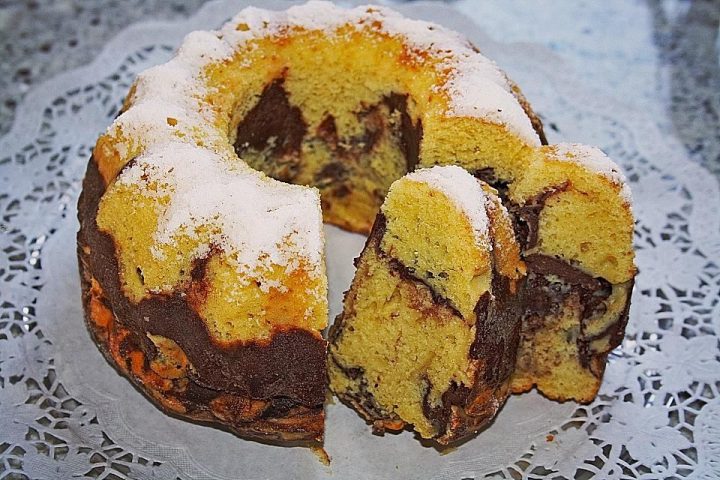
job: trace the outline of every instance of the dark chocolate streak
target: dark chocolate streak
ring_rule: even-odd
[[[521,246],[523,251],[534,248],[537,244],[538,239],[539,225],[538,226],[540,212],[544,207],[546,202],[551,196],[564,191],[569,187],[567,182],[561,185],[549,188],[541,193],[527,200],[525,204],[521,206],[511,203],[509,204],[508,209],[512,215],[513,223],[517,238]]]
[[[600,277],[596,278],[589,275],[563,261],[553,257],[540,254],[532,254],[525,257],[525,262],[531,271],[545,275],[554,275],[573,287],[579,290],[581,303],[583,307],[582,320],[588,319],[595,315],[605,313],[597,310],[605,307],[603,303],[612,292],[612,285],[606,280]]]
[[[525,329],[531,331],[536,331],[544,326],[544,320],[547,315],[556,314],[560,311],[565,301],[573,292],[572,286],[559,282],[553,282],[547,279],[545,275],[541,272],[534,272],[529,269],[526,279],[524,302],[524,317]]]
[[[348,401],[357,409],[369,420],[387,419],[388,415],[377,403],[373,395],[367,389],[368,384],[367,379],[364,375],[364,370],[360,367],[345,367],[338,359],[331,355],[331,361],[349,378],[353,380],[359,380],[358,385],[359,393],[346,392],[340,393],[341,399]],[[373,429],[375,433],[383,433],[383,430],[378,430],[374,427]]]
[[[372,105],[356,113],[357,120],[364,126],[364,131],[361,136],[348,139],[349,148],[345,150],[345,157],[350,158],[359,156],[361,154],[367,154],[373,151],[377,143],[379,143],[385,133],[387,120],[381,107],[382,102]]]
[[[316,185],[319,187],[324,187],[331,186],[335,183],[341,183],[348,179],[350,172],[347,167],[347,166],[342,163],[336,162],[331,162],[324,165],[316,175]]]
[[[400,147],[406,159],[406,168],[408,172],[413,171],[419,162],[420,145],[423,134],[423,130],[422,123],[420,119],[414,124],[408,112],[408,95],[401,95],[394,92],[383,98],[383,102],[389,107],[391,111],[399,111],[401,123],[400,128]]]
[[[306,330],[292,329],[276,332],[269,341],[237,343],[228,346],[220,344],[211,337],[204,322],[188,302],[191,295],[183,296],[178,292],[172,295],[157,295],[133,305],[122,293],[115,245],[112,237],[98,230],[96,219],[99,200],[104,191],[104,185],[95,161],[90,159],[79,204],[81,228],[78,234],[79,245],[89,245],[93,254],[85,257],[90,271],[98,280],[117,320],[133,331],[163,336],[175,341],[186,354],[195,371],[192,380],[196,385],[187,392],[196,392],[200,398],[210,396],[209,390],[239,394],[255,399],[268,399],[284,397],[307,407],[323,407],[327,382],[325,357],[326,342]],[[204,271],[201,263],[194,266],[192,283],[189,292],[203,287]]]
[[[448,388],[441,396],[441,403],[436,406],[432,406],[429,402],[428,398],[433,386],[426,376],[424,379],[425,385],[425,389],[422,401],[422,409],[425,416],[436,429],[440,432],[445,433],[450,419],[452,406],[464,407],[472,393],[472,390],[466,386],[452,382]]]
[[[318,126],[316,130],[316,136],[325,142],[329,149],[333,152],[343,147],[340,144],[335,117],[331,114],[327,114]]]
[[[372,232],[378,232],[378,240],[376,244],[376,252],[378,256],[388,262],[390,269],[394,272],[399,275],[401,279],[414,283],[418,283],[426,287],[431,294],[434,303],[447,307],[458,317],[463,318],[462,314],[456,308],[447,298],[442,296],[439,292],[435,291],[431,285],[424,279],[415,275],[414,270],[406,266],[398,259],[390,256],[381,249],[380,245],[386,230],[386,218],[383,213],[379,212],[376,217]]]
[[[387,260],[391,270],[397,273],[401,279],[414,283],[419,283],[428,289],[432,297],[434,303],[446,307],[452,311],[454,315],[463,318],[462,314],[459,311],[451,302],[451,301],[433,289],[431,285],[424,279],[415,275],[412,269],[403,264],[400,260],[388,256],[378,247],[378,254]]]
[[[490,185],[498,191],[498,195],[501,199],[503,204],[507,205],[509,201],[508,198],[508,190],[509,182],[500,179],[496,174],[494,168],[490,167],[486,167],[474,171],[473,174],[476,178]]]
[[[592,340],[611,334],[611,342],[618,341],[617,330],[627,322],[627,311],[616,324],[609,326],[607,331],[591,337],[584,335],[584,329],[587,321],[595,315],[603,313],[601,309],[605,308],[604,302],[612,292],[612,286],[606,279],[593,277],[557,258],[540,254],[527,255],[525,260],[529,273],[526,308],[526,321],[530,329],[542,328],[542,318],[549,314],[557,313],[567,297],[574,294],[578,296],[582,310],[580,321],[580,330],[577,340],[581,365],[586,368],[590,367],[593,354],[589,345]],[[558,277],[564,284],[551,281],[548,276]],[[629,298],[626,302],[626,311],[629,305]]]
[[[388,129],[392,128],[391,133],[396,136],[399,147],[405,158],[407,171],[412,171],[419,162],[419,152],[422,135],[422,124],[419,119],[414,124],[408,112],[408,96],[392,93],[383,97],[379,103],[365,108],[356,114],[359,122],[364,126],[364,133],[358,137],[341,140],[338,135],[335,117],[331,114],[327,114],[316,130],[316,137],[323,140],[332,152],[334,160],[324,166],[315,176],[315,185],[322,188],[335,186],[334,195],[342,197],[350,191],[345,192],[342,187],[348,188],[343,183],[348,177],[350,173],[349,166],[357,163],[357,157],[371,153]],[[386,105],[390,118],[395,111],[399,113],[399,125],[388,126],[387,119],[380,106]]]
[[[419,118],[414,124],[408,112],[408,96],[395,93],[391,93],[382,97],[381,101],[362,110],[356,114],[359,120],[364,126],[364,132],[361,136],[349,138],[342,142],[338,135],[335,119],[332,114],[327,114],[316,130],[316,136],[326,143],[335,156],[347,161],[361,154],[369,154],[382,137],[387,127],[387,120],[380,107],[382,105],[386,106],[391,117],[395,111],[399,113],[400,124],[395,126],[394,132],[397,136],[400,149],[406,159],[406,171],[412,171],[419,162],[419,150],[423,132],[421,120]]]
[[[520,338],[521,320],[522,314],[521,310],[522,302],[518,295],[512,292],[510,286],[511,281],[494,271],[492,283],[492,300],[489,293],[482,296],[475,307],[476,318],[476,338],[471,346],[470,357],[484,361],[483,378],[485,385],[491,388],[496,388],[509,379],[513,372],[516,360],[517,348]],[[522,292],[522,288],[518,288],[518,292]]]
[[[629,317],[630,301],[635,282],[635,278],[633,276],[628,286],[628,293],[623,310],[620,315],[618,321],[614,324],[609,326],[608,331],[598,333],[597,335],[590,338],[591,341],[597,338],[601,335],[609,334],[610,336],[609,342],[611,347],[614,348],[622,343],[625,334],[625,330]]]
[[[392,128],[391,133],[397,136],[397,141],[406,161],[406,171],[413,171],[419,161],[419,151],[423,132],[421,120],[413,121],[408,112],[408,95],[392,93],[381,98],[378,104],[369,106],[356,113],[358,120],[364,127],[363,135],[346,139],[339,139],[335,117],[329,112],[317,127],[315,136],[324,142],[332,152],[334,160],[323,167],[315,176],[315,184],[320,187],[335,187],[335,195],[341,197],[351,192],[343,190],[342,182],[349,175],[348,164],[356,161],[357,157],[371,153],[388,129]],[[288,94],[284,87],[284,78],[278,78],[269,84],[260,95],[257,104],[247,113],[238,126],[234,149],[241,158],[248,149],[261,150],[268,149],[276,162],[284,167],[272,174],[280,180],[291,182],[299,173],[302,142],[308,132],[308,127],[299,108],[290,103]],[[399,124],[391,127],[380,105],[386,106],[391,117],[395,111],[399,113]],[[272,138],[274,143],[268,144]]]
[[[538,239],[539,216],[548,198],[567,189],[568,183],[564,183],[558,186],[552,187],[527,200],[524,205],[517,205],[510,200],[508,193],[509,182],[500,178],[492,167],[485,167],[472,172],[475,177],[487,183],[498,191],[498,195],[510,212],[516,237],[523,251],[536,247]]]
[[[547,275],[554,275],[562,279],[569,284],[577,285],[585,289],[593,291],[603,289],[605,281],[601,279],[593,277],[561,260],[554,257],[541,254],[531,254],[524,257],[526,264],[530,270]]]
[[[268,147],[268,141],[272,138],[276,139],[271,148],[271,153],[279,157],[288,156],[297,156],[300,151],[300,147],[307,130],[301,111],[298,107],[290,104],[287,93],[283,86],[285,78],[278,78],[271,82],[262,92],[257,103],[245,116],[238,126],[235,144],[235,149],[240,157],[249,147],[258,150],[262,150]]]

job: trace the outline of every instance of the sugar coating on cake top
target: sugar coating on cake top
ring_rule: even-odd
[[[313,0],[303,5],[294,6],[284,11],[273,11],[249,7],[242,11],[221,29],[224,38],[238,46],[251,39],[280,33],[289,27],[301,28],[307,30],[320,30],[329,35],[335,35],[338,28],[347,25],[372,25],[381,32],[390,36],[400,36],[405,44],[418,51],[427,53],[441,60],[440,70],[450,70],[445,85],[435,85],[435,91],[447,91],[450,101],[446,115],[482,118],[503,125],[530,145],[539,145],[540,141],[527,115],[513,94],[507,78],[494,62],[478,52],[469,41],[456,32],[434,23],[406,18],[392,9],[376,5],[364,5],[349,9],[341,8],[328,1]],[[245,24],[250,28],[245,31],[237,31],[237,24]]]
[[[508,80],[495,63],[482,55],[465,39],[457,33],[433,23],[408,19],[388,8],[368,5],[346,10],[326,1],[311,1],[306,4],[292,7],[285,11],[274,11],[250,7],[243,10],[218,31],[199,31],[188,34],[174,59],[167,63],[150,69],[139,76],[131,108],[122,114],[116,122],[125,133],[150,138],[169,138],[178,131],[165,125],[165,115],[180,120],[185,133],[197,128],[212,136],[212,111],[200,101],[207,89],[203,73],[204,67],[232,58],[234,53],[254,39],[286,34],[294,29],[303,30],[319,30],[329,36],[338,35],[337,30],[346,25],[368,25],[387,36],[400,36],[412,55],[430,55],[441,61],[437,68],[447,73],[445,83],[434,87],[435,92],[447,92],[449,101],[445,115],[451,117],[465,117],[483,118],[489,122],[503,125],[529,145],[539,145],[540,141],[527,115],[513,94]],[[152,129],[152,135],[141,131],[148,128]]]
[[[317,191],[285,185],[239,167],[226,173],[233,152],[226,131],[216,125],[224,121],[205,99],[213,88],[206,75],[206,68],[230,59],[244,47],[251,47],[250,40],[318,29],[331,38],[347,25],[360,29],[365,25],[382,34],[400,38],[408,47],[408,53],[422,59],[429,55],[438,60],[437,68],[444,72],[445,83],[433,88],[448,95],[447,116],[472,116],[503,125],[530,145],[539,145],[539,139],[505,76],[494,63],[477,52],[472,45],[458,34],[433,23],[407,19],[387,7],[365,6],[348,9],[337,7],[330,2],[312,1],[282,12],[248,7],[217,31],[196,31],[187,35],[176,56],[165,64],[154,67],[140,74],[131,93],[129,106],[108,129],[114,151],[126,161],[139,153],[134,166],[123,172],[121,182],[139,182],[141,169],[162,180],[175,193],[161,220],[157,236],[158,243],[170,242],[175,232],[192,230],[205,221],[221,230],[213,240],[228,251],[242,252],[238,264],[253,269],[260,258],[292,261],[293,256],[275,244],[282,238],[290,238],[296,243],[297,253],[319,268],[322,254],[322,229]],[[470,217],[478,228],[478,239],[487,236],[478,211]],[[251,258],[260,252],[268,254],[264,256]]]
[[[417,170],[407,175],[402,179],[423,183],[442,193],[455,204],[468,219],[473,229],[475,244],[481,248],[490,250],[493,246],[489,239],[489,221],[486,209],[489,204],[487,194],[482,188],[478,180],[461,167],[453,165],[437,166]]]
[[[327,1],[313,0],[303,5],[295,6],[280,12],[250,7],[243,10],[220,30],[230,43],[240,45],[252,38],[278,33],[291,26],[311,30],[320,30],[329,35],[335,35],[337,29],[347,24],[362,25],[371,24],[380,31],[390,36],[400,36],[406,45],[442,60],[439,69],[451,71],[444,85],[435,85],[435,91],[448,91],[450,100],[447,116],[463,116],[481,118],[504,125],[529,145],[539,145],[540,141],[528,117],[513,94],[507,78],[494,62],[478,52],[469,41],[456,32],[434,23],[406,18],[392,9],[376,5],[364,5],[349,9],[338,7]],[[237,24],[247,24],[248,30],[239,32],[236,28]]]
[[[561,143],[550,146],[558,160],[577,163],[609,179],[614,184],[620,187],[620,194],[623,200],[630,206],[632,205],[632,195],[625,176],[619,166],[606,155],[603,151],[598,148],[576,143]]]
[[[154,239],[157,243],[152,252],[159,261],[163,261],[162,250],[156,247],[172,243],[179,233],[195,237],[199,228],[210,230],[210,244],[201,244],[192,257],[201,258],[207,255],[212,247],[219,248],[235,261],[240,272],[257,275],[257,268],[283,264],[292,272],[304,258],[304,268],[311,271],[321,266],[324,243],[319,193],[317,189],[277,182],[237,161],[229,161],[206,149],[201,149],[188,144],[170,143],[155,146],[139,157],[118,176],[116,184],[138,187],[142,195],[149,197],[172,196],[172,200],[161,210]],[[267,188],[271,181],[274,188]]]

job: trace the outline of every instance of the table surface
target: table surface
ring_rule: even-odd
[[[568,2],[482,1],[465,0],[450,3],[474,20],[496,40],[507,42],[530,42],[544,45],[584,74],[586,81],[599,89],[611,89],[617,96],[634,99],[642,109],[650,109],[658,123],[668,135],[675,135],[687,149],[689,158],[702,164],[720,178],[720,2],[711,0],[690,1],[614,0],[599,2]],[[12,1],[0,3],[0,136],[9,130],[18,106],[34,85],[62,72],[91,62],[109,39],[131,23],[144,20],[173,20],[191,15],[203,4],[204,0],[170,1],[161,0],[99,1],[48,0]]]

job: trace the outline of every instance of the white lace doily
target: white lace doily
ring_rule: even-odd
[[[84,330],[75,252],[75,207],[90,150],[99,133],[111,122],[136,73],[168,59],[187,31],[217,26],[247,3],[239,0],[209,4],[188,21],[134,25],[110,42],[93,65],[62,75],[35,89],[19,110],[13,129],[0,143],[0,344],[0,478],[104,478],[438,478],[528,478],[720,478],[720,258],[720,194],[717,178],[690,161],[674,138],[662,135],[652,118],[628,107],[626,101],[587,89],[557,57],[542,47],[498,44],[483,35],[470,21],[446,6],[416,4],[399,10],[413,17],[438,21],[465,34],[514,76],[545,120],[552,120],[551,141],[563,139],[597,145],[618,161],[629,177],[635,200],[638,275],[625,342],[612,354],[599,398],[589,406],[553,403],[534,393],[512,397],[493,425],[473,439],[444,455],[421,445],[408,432],[376,438],[354,412],[341,405],[329,405],[326,447],[333,461],[330,467],[322,466],[308,449],[275,447],[243,440],[218,430],[181,421],[161,413],[104,361]],[[351,259],[362,245],[362,238],[329,227],[331,301],[334,312],[352,275]]]

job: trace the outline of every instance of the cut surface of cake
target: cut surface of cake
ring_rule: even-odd
[[[332,326],[329,369],[332,390],[374,424],[375,431],[398,430],[409,424],[423,437],[447,443],[473,434],[492,418],[508,396],[520,331],[519,289],[524,270],[509,215],[493,192],[460,167],[447,166],[417,170],[392,184],[366,245],[357,262],[357,273],[345,298],[344,311]]]
[[[508,186],[508,204],[515,216],[528,274],[525,290],[523,329],[517,367],[513,379],[513,391],[524,392],[535,386],[545,395],[554,400],[574,400],[585,403],[594,400],[600,386],[608,353],[622,342],[636,272],[632,242],[634,225],[629,188],[618,167],[600,149],[574,144],[559,144],[539,149],[531,165],[520,180]]]
[[[368,5],[345,10],[327,2],[314,1],[280,12],[247,7],[219,30],[189,33],[173,60],[142,72],[131,87],[118,117],[98,140],[89,163],[79,204],[78,252],[86,320],[94,340],[111,363],[165,410],[188,418],[222,425],[240,434],[267,440],[322,440],[326,378],[327,280],[323,255],[322,221],[356,232],[369,233],[391,184],[411,171],[436,165],[457,164],[497,189],[503,207],[488,190],[484,197],[489,228],[488,251],[467,250],[473,262],[514,252],[512,238],[499,249],[492,239],[514,228],[529,275],[526,284],[517,287],[521,299],[528,288],[537,293],[524,316],[511,390],[519,392],[535,387],[551,398],[589,401],[598,389],[607,353],[622,339],[633,278],[632,219],[624,178],[600,152],[577,145],[546,146],[541,124],[516,85],[466,39],[436,24],[408,19],[385,7]],[[413,240],[401,232],[415,226],[394,224],[398,238],[387,236],[377,248],[411,269],[436,268],[448,275],[397,284],[399,289],[415,288],[435,313],[463,332],[456,345],[465,345],[477,318],[478,287],[469,270],[450,266],[455,256],[414,257]],[[508,348],[487,398],[481,401],[478,391],[455,393],[450,403],[463,409],[437,410],[440,420],[409,419],[425,435],[449,441],[477,428],[503,402],[507,389],[507,358],[517,353]],[[498,268],[519,263],[508,258],[494,265],[482,288],[490,295],[507,287],[499,281],[515,274]],[[446,385],[429,376],[427,405],[437,409]],[[461,358],[453,371],[460,383],[482,368]],[[462,410],[473,419],[460,420],[452,416]],[[495,361],[477,356],[475,364]],[[432,219],[439,233],[442,219]]]

